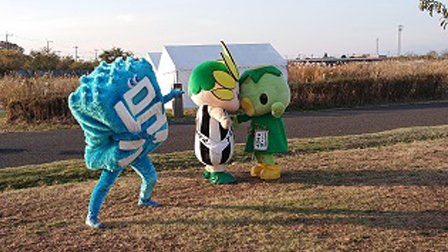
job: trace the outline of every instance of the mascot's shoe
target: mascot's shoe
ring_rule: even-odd
[[[206,170],[203,174],[202,177],[207,180],[209,180],[211,175],[211,172],[210,172]]]
[[[162,204],[155,202],[150,199],[142,199],[140,198],[138,202],[138,205],[141,206],[146,206],[157,207],[162,205]]]
[[[103,228],[103,224],[99,222],[97,216],[89,212],[86,219],[86,224],[92,228],[99,229]]]
[[[234,176],[230,173],[226,172],[209,172],[208,171],[209,175],[207,179],[204,175],[204,179],[205,178],[214,184],[225,184],[234,183],[236,180]]]
[[[266,166],[266,168],[262,170],[260,174],[260,178],[264,180],[270,180],[279,179],[281,175],[281,170],[279,166],[277,165],[273,165],[275,166]]]
[[[260,177],[260,174],[263,169],[266,169],[266,165],[262,164],[263,163],[258,163],[257,165],[251,168],[250,175],[253,177]]]

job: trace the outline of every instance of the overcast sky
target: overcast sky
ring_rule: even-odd
[[[49,45],[55,51],[61,51],[61,55],[73,55],[76,46],[81,57],[89,59],[94,57],[94,50],[109,49],[114,46],[129,50],[142,57],[149,51],[161,51],[162,45],[203,44],[216,44],[223,40],[228,43],[270,43],[285,57],[294,58],[300,55],[322,56],[325,52],[331,55],[376,53],[376,40],[379,39],[380,54],[397,54],[398,42],[398,25],[404,25],[402,36],[402,53],[410,53],[425,54],[431,50],[440,52],[448,50],[448,30],[443,30],[439,25],[439,17],[432,17],[418,9],[418,0],[242,0],[215,1],[211,0],[130,0],[126,1],[110,0],[79,0],[75,1],[25,0],[0,0],[0,40],[5,40],[6,32],[13,35],[8,38],[9,42],[17,43],[28,51],[32,49],[37,50],[45,46],[47,40],[52,41]]]

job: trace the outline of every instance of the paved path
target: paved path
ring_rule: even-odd
[[[292,112],[285,114],[285,124],[287,129],[288,137],[295,138],[333,136],[368,133],[377,132],[399,128],[417,126],[431,126],[448,124],[448,102],[380,107],[366,107],[350,109],[325,110],[309,112]],[[60,160],[83,158],[84,138],[81,130],[50,130],[52,131],[17,133],[0,133],[0,168],[19,166],[23,165],[45,163]],[[194,141],[194,124],[170,124],[170,131],[168,140],[156,150],[156,153],[162,153],[187,150],[192,150]],[[235,133],[237,142],[245,142],[246,125],[242,125]]]

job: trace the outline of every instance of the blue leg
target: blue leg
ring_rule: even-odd
[[[101,228],[102,224],[98,220],[98,215],[100,211],[102,205],[109,191],[121,172],[123,170],[117,170],[119,171],[112,172],[105,170],[103,170],[100,178],[92,193],[91,198],[89,204],[89,210],[86,221],[86,224],[94,228]]]
[[[143,206],[160,206],[161,204],[151,201],[151,195],[154,189],[157,180],[157,176],[155,168],[150,160],[148,156],[143,156],[131,164],[132,168],[137,172],[142,179],[142,184],[140,190],[138,205]]]

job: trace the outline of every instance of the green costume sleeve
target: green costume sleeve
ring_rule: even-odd
[[[245,115],[238,115],[236,116],[238,123],[241,123],[246,122],[252,119],[250,116],[243,114]]]

